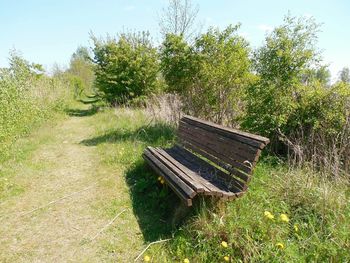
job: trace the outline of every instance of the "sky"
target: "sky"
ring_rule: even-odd
[[[119,32],[130,30],[143,31],[149,30],[155,42],[159,43],[161,39],[159,32],[158,20],[163,8],[167,6],[168,0],[54,0],[0,0],[0,67],[6,67],[8,63],[9,50],[15,49],[21,53],[26,60],[42,64],[49,71],[54,63],[63,66],[68,66],[71,55],[78,46],[91,46],[89,32],[93,32],[95,36],[115,35]],[[283,23],[283,17],[289,13],[293,16],[299,16],[314,17],[318,23],[322,23],[317,46],[322,51],[323,63],[328,64],[334,80],[342,67],[350,67],[350,0],[287,0],[283,1],[269,0],[207,0],[203,1],[193,0],[194,5],[198,5],[200,9],[196,20],[203,25],[203,30],[210,26],[216,26],[222,29],[231,24],[241,23],[240,34],[248,40],[253,48],[261,46],[267,33],[275,27]]]

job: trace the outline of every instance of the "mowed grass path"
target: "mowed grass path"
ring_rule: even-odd
[[[118,124],[118,119],[111,109],[101,113],[96,113],[85,105],[68,111],[68,115],[55,123],[45,125],[28,137],[18,142],[25,151],[16,159],[7,161],[1,168],[8,186],[0,197],[0,262],[131,262],[144,247],[145,239],[134,212],[129,187],[124,175],[127,167],[123,165],[123,160],[127,165],[132,159],[136,148],[140,151],[145,146],[129,147],[130,155],[123,154],[126,150],[123,142],[117,143],[122,139],[108,133],[108,129]],[[113,223],[104,228],[116,215],[124,211]]]

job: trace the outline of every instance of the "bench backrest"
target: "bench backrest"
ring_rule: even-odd
[[[269,143],[269,139],[264,137],[225,127],[211,122],[205,121],[189,116],[185,116],[180,120],[178,134],[179,143],[184,147],[189,149],[209,160],[219,166],[229,175],[228,178],[231,178],[240,183],[242,189],[246,189],[253,170],[260,155],[262,149]]]

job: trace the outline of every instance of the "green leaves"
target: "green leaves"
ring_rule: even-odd
[[[95,71],[96,79],[95,83],[97,87],[101,92],[103,97],[110,103],[126,101],[137,97],[155,92],[158,87],[158,74],[159,70],[158,55],[156,49],[151,46],[148,33],[143,33],[139,34],[121,34],[118,40],[109,38],[105,41],[94,39],[94,53]]]
[[[254,68],[259,77],[257,83],[249,87],[247,94],[247,111],[243,123],[243,127],[266,136],[272,137],[276,137],[279,131],[285,134],[296,128],[297,123],[293,124],[295,117],[295,110],[300,107],[300,97],[302,93],[305,77],[310,72],[311,66],[319,60],[317,51],[315,48],[315,43],[317,39],[316,34],[318,30],[318,26],[313,19],[295,18],[296,17],[287,16],[283,25],[277,28],[266,37],[265,45],[254,52],[253,61]],[[326,79],[325,73],[321,78]]]
[[[170,92],[175,92],[181,95],[185,104],[185,111],[191,114],[213,120],[220,123],[227,122],[233,122],[237,115],[239,108],[243,90],[252,78],[252,74],[249,72],[250,66],[248,43],[243,38],[239,36],[237,32],[239,25],[234,26],[229,26],[223,30],[212,28],[205,33],[196,38],[192,46],[184,40],[182,36],[171,35],[167,35],[161,49],[161,61],[162,71]]]

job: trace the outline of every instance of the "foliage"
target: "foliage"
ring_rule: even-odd
[[[294,111],[298,106],[299,91],[302,85],[302,78],[309,69],[311,65],[317,58],[317,53],[314,46],[316,39],[317,24],[312,20],[298,19],[291,17],[285,17],[285,24],[275,29],[271,34],[267,36],[265,44],[254,53],[254,67],[260,79],[255,84],[250,86],[247,92],[247,109],[246,116],[243,122],[243,127],[255,132],[271,137],[275,137],[280,129],[285,135],[288,131],[290,119]]]
[[[143,32],[139,34],[121,34],[118,39],[107,38],[105,41],[93,37],[94,45],[94,57],[96,81],[95,82],[96,86],[104,98],[110,103],[126,101],[143,95],[147,95],[158,90],[158,71],[159,67],[157,51],[151,44],[148,33]]]
[[[272,141],[272,147],[280,153],[286,154],[286,150],[283,144],[287,145],[287,150],[297,159],[297,163],[312,162],[317,169],[327,167],[331,168],[331,173],[338,174],[340,168],[347,170],[349,150],[345,143],[349,132],[348,121],[349,117],[350,97],[349,87],[344,83],[329,84],[330,74],[326,66],[320,66],[318,53],[315,46],[318,25],[311,19],[299,19],[287,16],[285,20],[285,24],[275,29],[266,39],[265,45],[257,50],[254,55],[254,65],[258,78],[257,82],[249,87],[246,94],[247,109],[242,120],[242,127],[249,130],[269,137]],[[333,138],[340,138],[336,143]]]
[[[70,61],[70,67],[66,73],[70,75],[69,76],[71,80],[71,84],[75,89],[75,94],[76,98],[81,96],[84,91],[86,95],[87,94],[94,93],[93,84],[95,77],[93,68],[93,64],[91,59],[89,50],[85,47],[78,47],[76,51],[73,54]]]
[[[13,142],[22,135],[30,131],[33,126],[36,123],[46,118],[57,109],[64,107],[69,95],[69,90],[63,86],[64,82],[62,79],[49,77],[45,75],[41,66],[36,64],[31,64],[20,56],[17,52],[13,51],[10,55],[9,68],[0,69],[0,148],[1,152],[0,159],[5,158],[8,150]]]
[[[247,85],[252,78],[250,71],[249,51],[248,44],[237,32],[239,25],[235,26],[229,26],[223,30],[211,28],[205,33],[198,37],[193,45],[189,45],[181,36],[169,35],[166,38],[162,46],[161,59],[162,70],[165,79],[169,87],[169,91],[176,92],[182,96],[185,106],[185,111],[197,116],[213,120],[219,123],[228,123],[232,125],[239,109],[242,96],[241,95]]]
[[[347,83],[350,83],[350,71],[348,67],[344,67],[340,72],[339,74],[340,78],[340,81]]]

